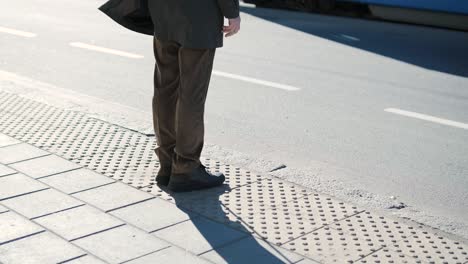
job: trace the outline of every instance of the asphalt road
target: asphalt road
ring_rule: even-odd
[[[425,27],[254,8],[242,6],[242,33],[225,40],[225,47],[218,49],[206,109],[206,142],[214,145],[287,166],[286,170],[306,171],[311,173],[282,175],[292,181],[327,192],[327,186],[317,187],[308,177],[320,176],[375,195],[370,198],[395,196],[414,210],[424,212],[431,217],[443,217],[468,227],[468,92],[468,33]],[[0,13],[0,69],[145,111],[151,111],[153,61],[151,37],[130,32],[116,25],[96,9],[103,1],[37,0],[2,2]],[[334,168],[342,173],[320,173]],[[467,229],[453,231],[468,234]]]

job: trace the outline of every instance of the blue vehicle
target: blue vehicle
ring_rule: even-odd
[[[296,10],[340,14],[339,10],[345,7],[349,11],[351,6],[355,14],[362,16],[370,15],[374,18],[386,19],[387,20],[444,27],[464,30],[468,30],[468,0],[243,0],[247,3],[252,3],[262,7],[276,7],[294,9]]]

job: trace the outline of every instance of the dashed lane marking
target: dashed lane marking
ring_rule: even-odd
[[[270,87],[281,89],[289,91],[296,91],[300,90],[300,88],[288,85],[272,82],[253,78],[234,74],[214,70],[212,73],[215,75],[224,77],[243,81],[257,84]]]
[[[1,27],[0,25],[0,31],[1,33],[5,33],[14,35],[24,37],[31,38],[36,36],[36,34],[28,32],[18,30],[9,28]]]
[[[418,119],[432,122],[450,126],[459,128],[466,129],[468,130],[468,124],[455,121],[441,118],[433,116],[427,115],[409,111],[393,108],[388,108],[383,111],[400,115],[414,118]]]
[[[120,56],[125,57],[136,59],[139,59],[144,57],[144,56],[136,54],[118,50],[102,47],[83,43],[79,42],[73,42],[69,44],[74,47],[91,50]]]

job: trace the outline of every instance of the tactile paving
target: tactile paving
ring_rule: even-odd
[[[394,251],[392,251],[387,248],[383,248],[363,258],[359,261],[356,263],[378,264],[416,264],[427,263],[422,261]]]
[[[0,105],[0,111],[17,115],[23,117],[32,117],[40,115],[45,112],[50,111],[59,110],[56,108],[45,104],[21,97],[16,95],[9,94],[2,98]]]
[[[372,242],[381,246],[389,246],[401,240],[406,239],[414,235],[416,231],[415,227],[405,224],[395,220],[366,211],[333,224],[331,227],[338,230],[366,240],[372,241]],[[417,227],[422,229],[422,226]]]
[[[139,166],[116,170],[117,171],[108,171],[103,174],[109,177],[113,178],[122,182],[138,188],[146,187],[152,185],[156,184],[155,178],[159,169],[159,163],[156,159],[151,161],[142,163]]]
[[[35,145],[39,147],[61,143],[61,138],[54,135],[54,132],[59,131],[69,130],[76,127],[80,124],[87,122],[87,118],[81,114],[77,114],[74,112],[62,112],[53,118],[47,119],[34,119],[12,115],[5,125],[0,125],[5,134],[8,134],[18,139]],[[77,128],[76,131],[80,131]]]
[[[297,253],[298,253],[309,257],[322,263],[353,263],[383,248],[373,243],[346,233],[332,229],[326,226],[298,238],[282,246]]]
[[[430,263],[453,263],[460,264],[468,261],[468,247],[459,242],[429,232],[424,230],[414,230],[411,236],[392,245],[388,246],[389,249],[412,257],[419,260]]]
[[[113,152],[115,149],[128,147],[133,144],[141,144],[148,142],[148,138],[141,134],[123,130],[120,128],[101,121],[97,121],[87,121],[77,132],[73,129],[66,129],[69,131],[55,131],[56,138],[60,138],[60,144],[55,144],[50,146],[46,146],[43,148],[71,160],[87,156],[97,156],[105,152]]]
[[[281,207],[272,206],[270,209],[259,212],[249,212],[247,216],[241,217],[254,232],[254,233],[267,240],[278,245],[285,243],[314,230],[333,223],[360,212],[357,208],[353,206],[347,205],[342,202],[328,197],[314,193],[306,196],[290,200],[286,205],[280,201]]]
[[[144,167],[152,161],[156,160],[156,156],[153,150],[153,145],[147,137],[148,143],[144,144],[129,145],[128,141],[123,140],[118,142],[120,145],[120,149],[118,144],[109,145],[107,149],[101,148],[101,153],[97,150],[94,155],[83,155],[72,160],[83,166],[85,166],[98,172],[104,174],[111,176],[113,172],[120,170],[123,172],[130,168]],[[97,144],[90,142],[90,147]],[[115,138],[115,136],[111,136],[110,138]]]
[[[293,200],[307,195],[308,191],[301,187],[271,178],[258,178],[258,181],[236,188],[236,185],[229,187],[233,189],[219,196],[219,202],[225,206],[231,209],[234,213],[240,217],[245,216],[251,213],[259,212],[269,208],[280,207]],[[187,199],[186,203],[192,206],[196,206],[206,199],[204,195],[198,195],[198,196]],[[242,175],[237,176],[242,178]]]

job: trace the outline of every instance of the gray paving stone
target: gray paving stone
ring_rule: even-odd
[[[131,264],[143,264],[154,263],[175,264],[183,263],[198,264],[207,264],[211,263],[184,250],[180,249],[176,247],[170,247],[145,256],[128,262],[126,263]],[[247,263],[249,262],[244,262]]]
[[[53,189],[48,189],[46,190],[37,192],[25,195],[2,201],[4,205],[21,214],[29,218],[32,218],[55,212],[76,206],[80,205],[84,203],[70,196],[68,196]]]
[[[65,263],[69,264],[106,264],[106,262],[100,260],[92,256],[88,255],[81,257]]]
[[[310,259],[304,259],[296,263],[299,264],[317,264],[321,263]]]
[[[172,203],[159,199],[154,199],[143,202],[110,212],[112,214],[148,232],[150,232],[190,219],[189,215]]]
[[[41,178],[40,181],[45,183],[53,187],[66,193],[72,193],[95,187],[105,184],[110,183],[115,181],[110,178],[97,173],[91,170],[82,168],[79,169],[54,175],[49,177]]]
[[[34,178],[38,178],[70,170],[80,168],[81,166],[72,162],[62,158],[55,155],[48,155],[50,156],[41,157],[25,161],[12,164],[11,167],[16,170]]]
[[[36,222],[66,239],[71,240],[100,231],[124,224],[123,222],[95,208],[86,205],[49,215],[35,219]]]
[[[126,226],[119,227],[103,232],[80,239],[73,241],[73,243],[86,250],[92,254],[110,263],[119,263],[142,256],[169,246],[167,243],[145,232],[130,226],[124,225]]]
[[[0,213],[7,212],[8,210],[9,209],[5,207],[0,204]]]
[[[15,139],[4,134],[0,133],[0,147],[2,147],[14,144],[20,143],[21,141]]]
[[[8,212],[0,214],[0,244],[19,238],[45,230],[34,223],[15,213],[11,212]]]
[[[102,210],[106,211],[137,202],[155,197],[147,193],[128,186],[119,182],[115,182],[117,183],[107,185],[93,189],[73,194],[73,196],[99,208]]]
[[[257,263],[273,264],[280,263],[295,263],[305,258],[304,257],[268,243],[255,237],[250,236],[223,247],[212,250],[202,255],[201,256],[215,263],[250,263],[253,259]]]
[[[16,172],[16,171],[2,164],[0,164],[0,176],[3,176],[12,174]]]
[[[29,177],[22,174],[14,174],[8,176],[0,177],[0,200],[6,199],[14,196],[23,194],[39,190],[48,188],[49,187]]]
[[[0,262],[5,263],[12,264],[57,263],[77,257],[85,254],[82,250],[60,238],[48,232],[45,232],[35,235],[6,244],[0,245]]]
[[[226,226],[200,217],[190,220],[161,230],[153,233],[154,235],[172,243],[193,253],[198,255],[207,251],[224,245],[240,238],[247,236],[247,234],[242,232],[237,231]]]
[[[7,164],[24,160],[38,157],[43,156],[49,154],[49,153],[38,148],[28,144],[22,143],[23,144],[18,144],[4,147],[0,148],[0,163]]]

